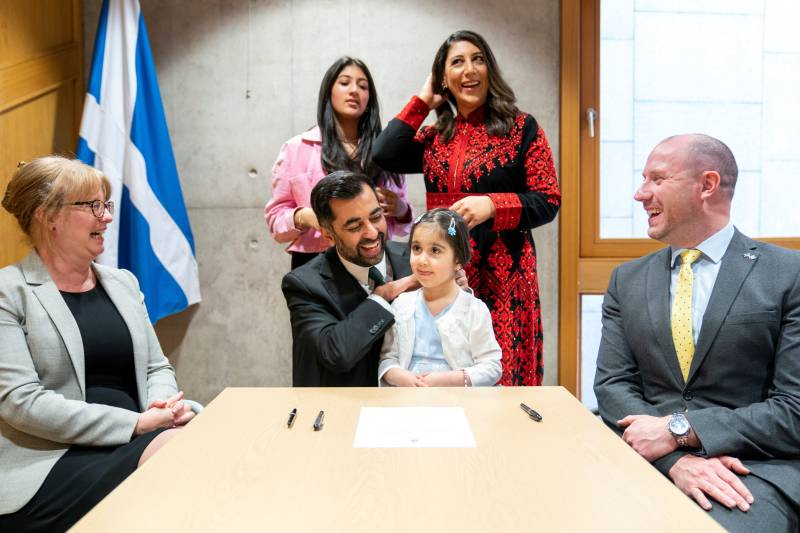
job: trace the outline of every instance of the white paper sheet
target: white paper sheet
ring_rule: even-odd
[[[459,448],[476,447],[476,443],[464,411],[462,407],[393,407],[389,408],[371,407],[362,407],[353,444],[354,448]]]

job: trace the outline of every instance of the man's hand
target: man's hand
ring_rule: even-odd
[[[730,509],[737,507],[744,512],[748,511],[754,499],[751,493],[735,474],[745,475],[751,473],[738,459],[727,456],[704,458],[687,454],[679,459],[667,473],[677,487],[695,500],[705,510],[709,511],[713,507],[705,495],[710,496]]]
[[[375,288],[372,293],[372,294],[383,297],[387,302],[392,302],[398,295],[409,290],[413,290],[419,287],[419,283],[413,275],[410,275],[400,279],[385,283],[385,284]]]
[[[617,422],[620,427],[625,429],[622,438],[628,444],[638,453],[649,462],[656,460],[670,453],[678,448],[677,442],[668,429],[669,417],[656,417],[648,415],[630,415]]]

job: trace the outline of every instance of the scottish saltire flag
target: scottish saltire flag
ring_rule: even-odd
[[[88,90],[85,101],[77,153],[79,159],[103,171],[112,182],[113,198],[117,208],[112,225],[105,232],[105,252],[97,259],[102,263],[131,270],[139,281],[152,322],[200,301],[198,269],[194,251],[194,242],[183,198],[144,22],[138,0],[104,0],[96,37]]]

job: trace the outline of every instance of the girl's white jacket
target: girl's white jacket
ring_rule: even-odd
[[[466,291],[461,290],[448,312],[436,320],[436,326],[440,336],[445,359],[453,370],[464,369],[468,375],[473,386],[494,386],[501,377],[501,349],[494,335],[490,313],[487,307],[482,301]],[[416,303],[422,289],[399,295],[392,304],[396,322],[385,334],[380,359],[378,375],[379,385],[387,385],[382,378],[389,369],[396,367],[408,370],[412,357],[415,338],[415,324],[414,315]]]

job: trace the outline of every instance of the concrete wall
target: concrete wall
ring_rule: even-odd
[[[270,237],[263,219],[262,208],[270,194],[270,169],[282,142],[314,124],[317,92],[323,72],[340,54],[359,56],[370,66],[381,100],[384,124],[421,87],[439,44],[455,29],[475,29],[489,40],[508,81],[516,92],[521,108],[535,115],[549,136],[558,161],[559,63],[559,2],[555,0],[475,0],[435,2],[412,0],[408,2],[265,0],[140,0],[156,63],[164,105],[196,243],[203,300],[197,307],[159,322],[157,329],[165,351],[177,370],[180,385],[190,397],[207,403],[226,386],[289,386],[291,371],[291,332],[279,281],[289,266],[289,256]],[[557,383],[558,229],[556,222],[534,232],[538,247],[545,336],[545,384]],[[87,78],[101,0],[83,0]],[[424,188],[419,176],[410,177],[411,196],[417,210],[424,206]]]

